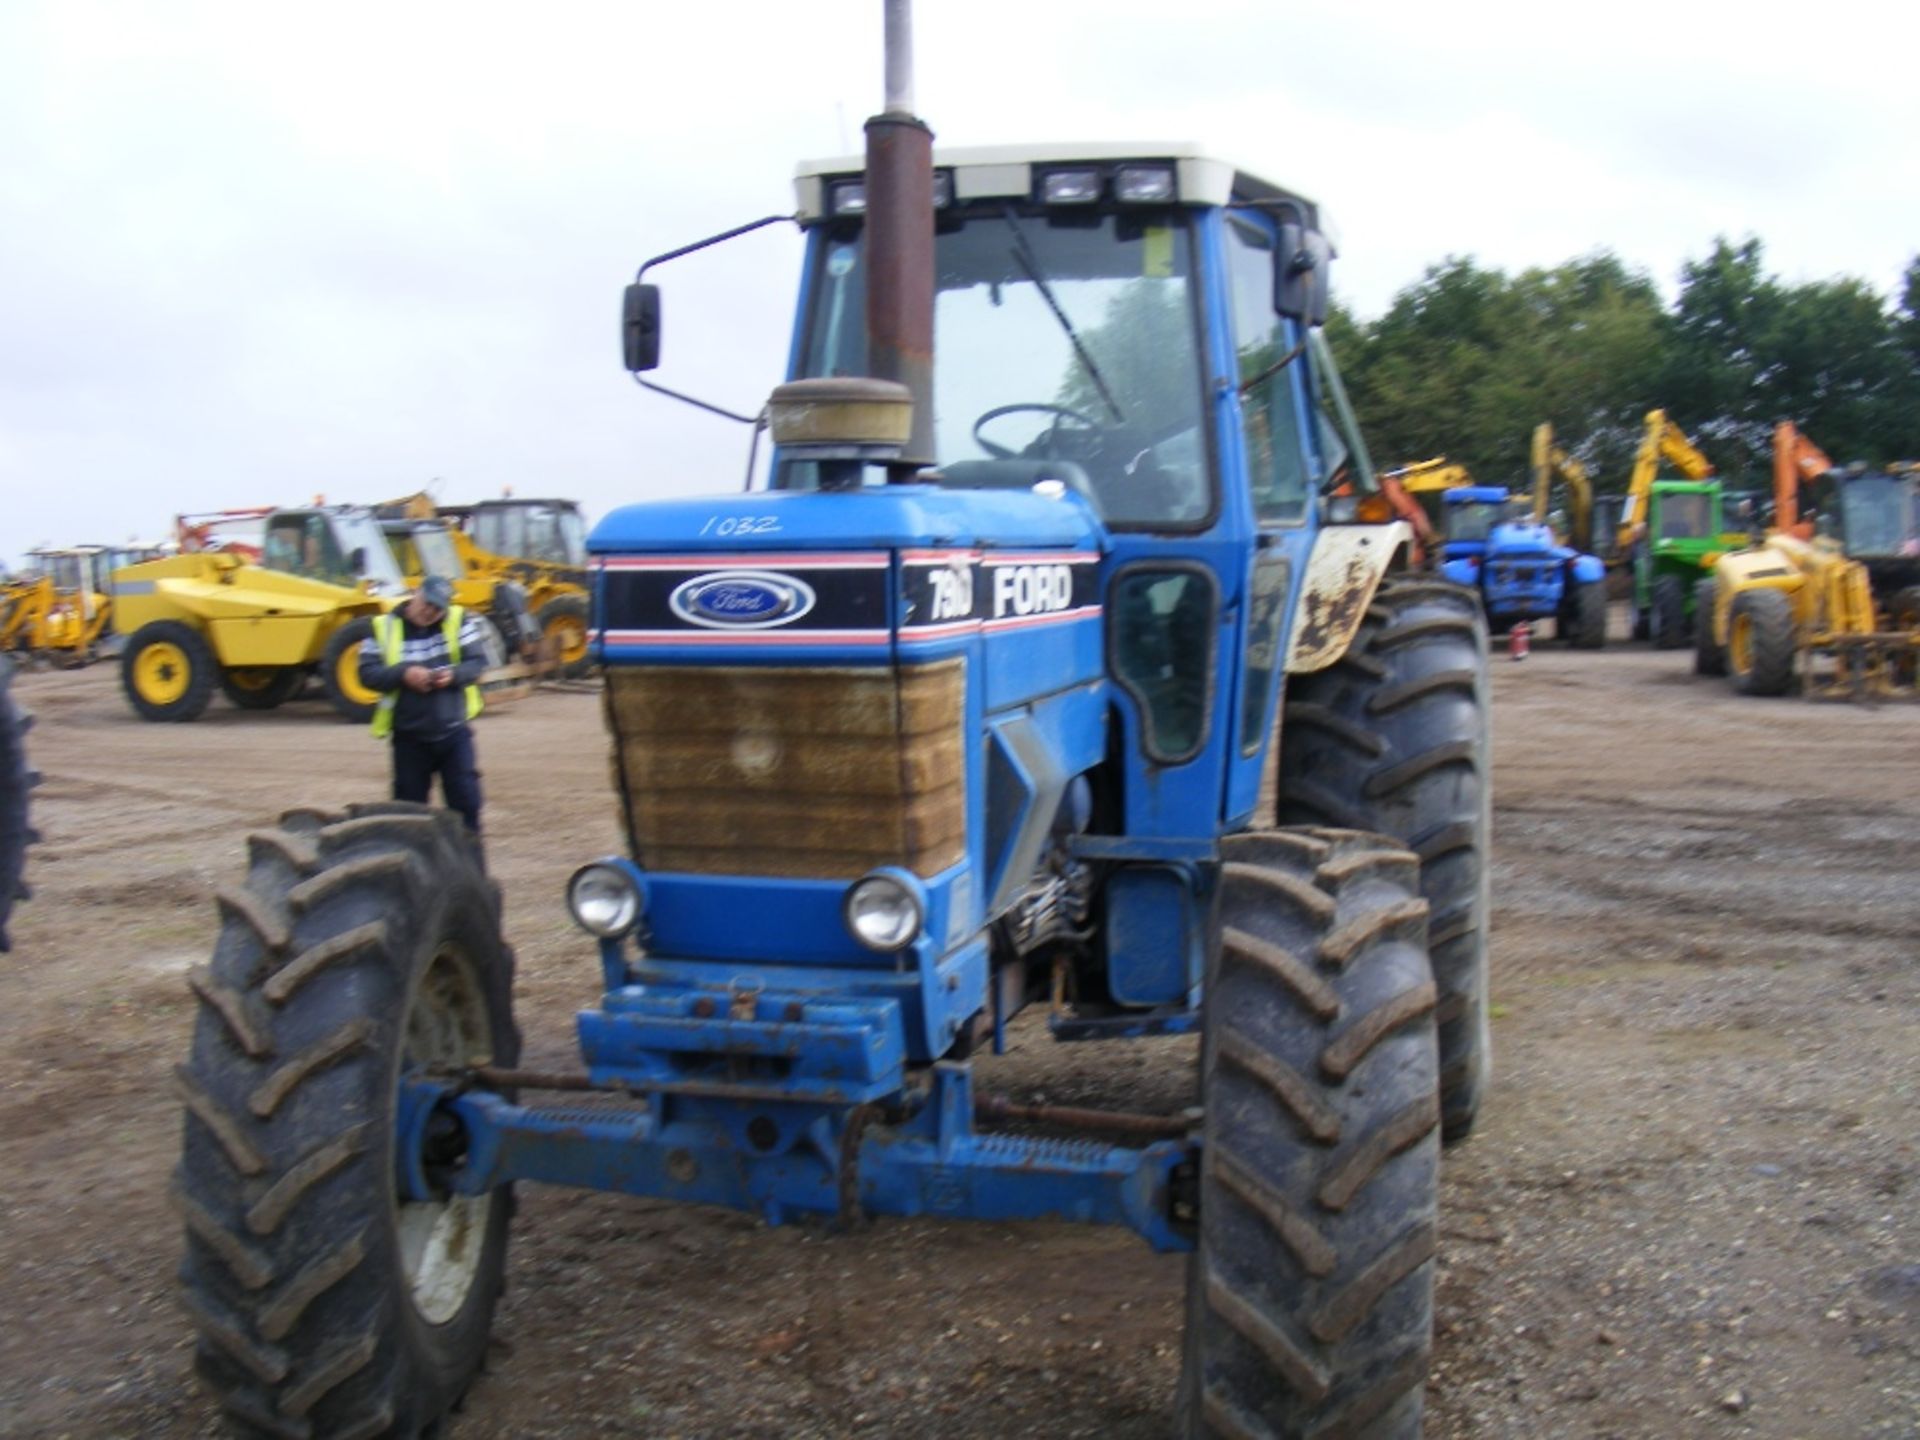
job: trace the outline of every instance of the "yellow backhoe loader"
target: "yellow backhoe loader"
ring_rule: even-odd
[[[491,598],[502,583],[516,586],[524,601],[539,659],[565,678],[578,678],[590,669],[584,521],[576,501],[504,497],[468,504],[440,505],[424,492],[376,507],[394,534],[402,520],[445,524],[460,569],[448,571],[458,586],[463,579]],[[400,538],[400,546],[425,544],[435,549],[435,542]],[[500,617],[503,632],[514,628],[507,617]],[[490,608],[492,600],[475,603]]]
[[[107,583],[106,549],[97,545],[56,548],[48,547],[29,552],[30,574],[7,585],[0,599],[0,650],[18,651],[68,667],[82,665],[94,658],[109,623],[113,600]]]

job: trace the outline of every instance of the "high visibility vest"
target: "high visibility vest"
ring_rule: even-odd
[[[403,652],[404,625],[399,615],[389,611],[372,619],[374,636],[387,666],[400,665]],[[375,739],[385,739],[391,734],[398,695],[397,690],[384,693],[377,700],[370,730]],[[450,661],[457,666],[461,660],[460,630],[464,612],[463,607],[456,605],[448,609],[443,619],[443,634],[447,642]],[[466,718],[470,720],[480,712],[483,703],[479,685],[472,684],[465,687]]]

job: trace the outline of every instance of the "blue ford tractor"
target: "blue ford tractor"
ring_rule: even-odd
[[[1607,615],[1604,561],[1559,543],[1552,530],[1524,503],[1500,487],[1466,486],[1444,492],[1443,542],[1439,572],[1447,578],[1479,592],[1490,626],[1497,631],[1509,629],[1517,622],[1554,618],[1558,636],[1583,649],[1599,649],[1604,645]]]
[[[1439,1146],[1471,1128],[1487,1077],[1487,633],[1472,593],[1404,570],[1409,535],[1363,489],[1374,473],[1319,332],[1330,252],[1315,204],[1182,144],[943,151],[897,94],[858,158],[801,167],[797,218],[807,244],[789,380],[770,401],[771,478],[752,492],[620,508],[591,533],[594,632],[625,852],[583,865],[565,899],[597,950],[605,994],[577,1017],[578,1068],[521,1069],[499,892],[448,813],[388,803],[293,813],[251,837],[246,882],[221,893],[218,948],[192,979],[201,1014],[177,1087],[188,1114],[176,1190],[201,1373],[246,1436],[436,1435],[480,1368],[519,1181],[734,1207],[777,1222],[911,1216],[1113,1224],[1193,1259],[1175,1429],[1189,1436],[1416,1435],[1431,1340]],[[1031,1005],[1061,1042],[1198,1032],[1197,1108],[1165,1116],[1023,1104],[976,1087],[974,1061]],[[660,290],[642,278],[626,297],[627,364],[639,376],[660,359]]]

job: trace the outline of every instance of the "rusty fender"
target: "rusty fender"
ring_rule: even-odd
[[[1303,673],[1321,670],[1334,663],[1347,650],[1380,580],[1412,544],[1412,531],[1404,521],[1385,524],[1330,525],[1319,531],[1308,561],[1286,663],[1288,673]]]

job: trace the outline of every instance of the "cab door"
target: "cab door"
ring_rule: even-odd
[[[1271,817],[1271,797],[1260,806],[1261,779],[1284,683],[1284,665],[1295,596],[1315,534],[1317,461],[1312,443],[1303,324],[1280,316],[1275,307],[1275,225],[1264,212],[1228,211],[1221,228],[1238,393],[1241,483],[1227,487],[1247,508],[1252,544],[1238,607],[1241,619],[1226,709],[1229,739],[1222,817],[1228,830]]]

